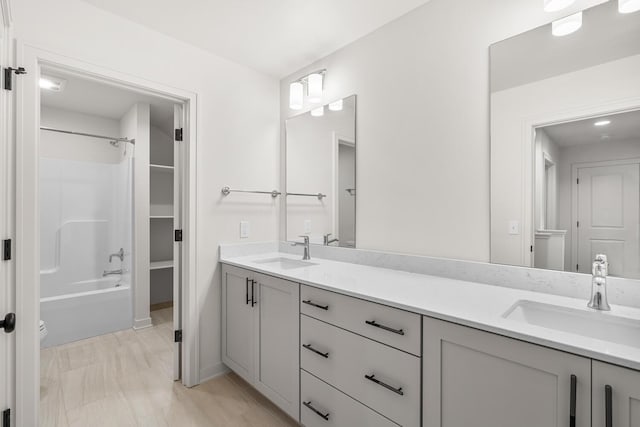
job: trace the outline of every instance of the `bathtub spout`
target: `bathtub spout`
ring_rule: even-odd
[[[105,270],[103,273],[103,277],[109,276],[112,275],[120,275],[124,273],[125,272],[121,269],[116,269],[118,270]]]

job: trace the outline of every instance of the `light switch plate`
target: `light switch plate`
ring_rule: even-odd
[[[247,221],[241,221],[240,224],[240,238],[248,238],[250,234],[250,223]]]
[[[513,220],[509,221],[509,234],[512,235],[519,235],[520,233],[520,222],[516,220]]]
[[[311,220],[305,220],[304,223],[304,233],[310,233],[311,231]]]

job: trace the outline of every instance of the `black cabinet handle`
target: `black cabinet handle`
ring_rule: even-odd
[[[365,375],[365,378],[395,393],[400,395],[404,395],[404,393],[402,387],[398,388],[395,388],[375,378],[375,375],[371,374],[373,375]]]
[[[249,296],[249,290],[248,292],[249,282],[250,280],[247,276],[246,281],[245,289],[246,293],[246,304],[248,305],[250,301]]]
[[[312,402],[310,401],[306,402],[303,402],[303,405],[312,411],[325,420],[329,421],[329,417],[330,413],[328,413],[324,414],[312,406]]]
[[[396,329],[386,326],[380,324],[375,321],[376,320],[372,321],[367,320],[365,323],[372,326],[400,335],[405,335],[405,332],[401,329]]]
[[[324,353],[318,350],[313,348],[310,344],[303,344],[303,347],[327,359],[328,359],[329,355],[329,353],[328,352]]]
[[[302,302],[305,304],[318,308],[323,310],[328,311],[329,307],[328,305],[323,305],[317,304],[313,302],[310,300],[303,300]]]
[[[610,385],[606,385],[605,388],[605,427],[613,427],[613,417],[612,413],[614,409],[612,408],[613,404],[612,387]]]
[[[4,329],[5,334],[6,333],[10,333],[14,331],[15,330],[16,316],[14,313],[9,313],[5,315],[4,319],[0,320],[0,329]]]
[[[251,306],[254,307],[257,303],[256,299],[255,298],[255,285],[256,281],[255,280],[251,280]]]
[[[577,383],[577,379],[576,375],[571,375],[571,380],[570,403],[570,427],[576,427],[576,401]]]

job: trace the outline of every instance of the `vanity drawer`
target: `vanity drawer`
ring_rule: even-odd
[[[386,306],[308,286],[302,285],[300,290],[301,300],[300,311],[307,315],[381,342],[418,356],[421,356],[421,319],[420,315]]]
[[[301,329],[300,367],[402,426],[419,426],[420,422],[421,389],[420,384],[421,375],[420,358],[320,321],[301,314],[300,324]]]
[[[335,427],[356,426],[379,427],[397,427],[398,425],[346,395],[301,369],[301,424],[306,427]]]

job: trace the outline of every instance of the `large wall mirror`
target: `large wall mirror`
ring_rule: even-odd
[[[355,247],[356,177],[356,96],[353,95],[286,120],[286,220],[287,240],[300,240],[298,236],[309,235],[312,243],[344,247]]]
[[[553,36],[551,23],[491,46],[491,262],[590,274],[595,255],[601,253],[608,255],[611,275],[640,279],[640,12],[624,14],[618,12],[617,2],[609,1],[583,11],[581,29],[564,36]]]

